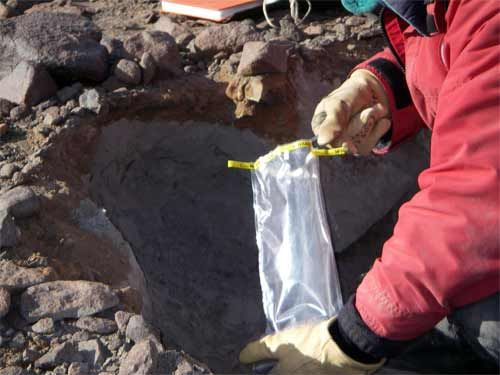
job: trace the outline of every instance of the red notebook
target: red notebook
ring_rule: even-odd
[[[173,13],[185,15],[193,17],[207,19],[215,21],[222,21],[228,19],[236,14],[250,9],[260,7],[263,1],[249,0],[170,0],[161,0],[161,11],[165,13]],[[268,4],[274,3],[280,0],[267,0]]]

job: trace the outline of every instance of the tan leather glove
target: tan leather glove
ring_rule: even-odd
[[[367,155],[390,128],[390,119],[389,100],[381,83],[369,70],[358,69],[337,89],[321,100],[315,110],[312,122],[312,130],[318,138],[318,145],[331,145],[335,147],[346,145],[354,155]]]
[[[307,374],[371,374],[383,365],[385,359],[376,364],[363,364],[352,359],[342,352],[329,333],[328,327],[336,318],[332,318],[323,322],[295,327],[263,338],[247,345],[240,354],[240,362],[248,364],[266,360],[276,360],[280,362],[273,368],[273,373],[286,374],[294,373]]]

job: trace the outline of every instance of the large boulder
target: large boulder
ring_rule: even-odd
[[[56,94],[57,90],[57,86],[50,75],[42,65],[30,62],[22,61],[15,68],[11,73],[0,80],[0,97],[8,101],[19,105],[34,106]]]
[[[76,80],[102,81],[107,77],[108,69],[108,54],[106,48],[99,44],[101,33],[93,23],[87,19],[76,15],[57,13],[36,12],[31,14],[27,14],[0,22],[0,79],[10,74],[19,63],[24,60],[43,64],[56,81],[65,82]]]
[[[78,318],[92,315],[113,307],[119,303],[119,299],[109,286],[98,282],[82,281],[55,281],[34,286],[29,288],[22,294],[20,309],[23,316],[28,322],[33,322],[45,317],[50,317],[57,321],[66,318]]]
[[[129,57],[138,61],[140,61],[145,52],[149,52],[153,58],[156,65],[159,71],[174,74],[180,74],[181,58],[176,42],[173,37],[167,33],[159,31],[145,31],[136,34],[127,39],[124,43],[124,48]]]
[[[260,34],[251,23],[245,22],[231,22],[226,24],[209,27],[202,31],[194,40],[194,46],[201,52],[208,55],[214,55],[219,52],[234,53],[241,51],[246,42],[260,40]]]
[[[12,292],[18,292],[31,286],[51,280],[56,276],[52,268],[48,267],[29,268],[21,267],[10,261],[4,260],[0,262],[0,288],[4,288]]]

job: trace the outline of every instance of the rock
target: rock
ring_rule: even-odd
[[[79,103],[80,107],[95,113],[96,114],[106,114],[109,108],[104,95],[100,93],[97,89],[86,89],[83,93],[79,98]]]
[[[128,322],[133,315],[134,314],[128,313],[130,312],[122,311],[120,310],[115,313],[115,321],[117,325],[119,332],[124,333],[126,332]]]
[[[142,315],[133,315],[129,320],[126,330],[126,337],[136,343],[140,342],[142,340],[152,336],[155,337],[155,330],[150,324],[146,322]]]
[[[286,73],[288,68],[288,63],[287,63],[289,52],[294,46],[290,42],[278,41],[258,42],[249,42],[245,44],[238,69],[238,74],[249,76],[271,73]]]
[[[75,325],[80,329],[85,330],[91,332],[102,334],[108,334],[113,333],[117,331],[117,324],[112,320],[102,318],[94,317],[82,317],[77,321]]]
[[[241,22],[230,22],[230,23],[208,27],[198,34],[194,40],[194,46],[201,52],[208,55],[214,55],[222,51],[229,53],[240,52],[245,44],[250,41],[256,41],[260,39],[260,35],[253,25]]]
[[[44,121],[43,123],[48,126],[60,125],[63,121],[64,120],[62,116],[60,114],[59,107],[54,106],[47,109],[44,114]]]
[[[33,108],[37,113],[44,111],[50,107],[56,106],[58,105],[58,101],[54,98],[51,98],[51,99],[44,101],[39,104]]]
[[[4,77],[0,82],[0,97],[18,105],[33,106],[53,96],[57,91],[57,86],[49,74],[42,65],[30,62],[21,61],[10,74]]]
[[[86,341],[90,340],[94,338],[94,335],[92,335],[87,331],[77,331],[72,335],[71,339],[73,342],[77,342]]]
[[[0,169],[0,178],[4,178],[7,179],[11,178],[14,173],[19,170],[19,168],[16,164],[12,163],[5,163]]]
[[[18,238],[18,230],[15,224],[14,219],[6,210],[0,210],[0,249],[7,247],[13,247],[17,244]],[[0,280],[1,282],[2,275],[0,275]],[[4,286],[1,283],[0,281],[0,286]]]
[[[52,348],[45,354],[37,360],[36,360],[34,364],[36,368],[44,369],[48,369],[53,368],[61,364],[65,363],[78,362],[82,362],[83,358],[81,354],[76,351],[74,346],[69,342],[63,342],[65,343],[59,344]]]
[[[103,36],[103,37],[100,42],[102,46],[104,46],[106,49],[110,58],[111,62],[114,62],[119,60],[125,57],[126,53],[123,46],[123,42],[120,40],[106,36]]]
[[[125,83],[133,85],[137,85],[141,83],[142,74],[140,66],[136,62],[129,60],[123,59],[118,62],[114,70],[115,76],[121,81]]]
[[[11,340],[9,344],[10,348],[15,349],[23,349],[26,344],[26,339],[23,333],[21,332],[17,332],[13,338]]]
[[[348,31],[348,29],[345,24],[339,23],[333,27],[333,30],[336,34],[336,40],[340,42],[343,42],[347,40],[349,36]]]
[[[279,31],[280,37],[292,41],[299,42],[304,39],[304,34],[297,26],[291,17],[288,15],[284,17],[279,21],[280,26]]]
[[[57,92],[57,97],[61,103],[65,103],[70,100],[75,98],[79,95],[83,88],[82,84],[78,82],[70,86],[67,86]]]
[[[324,29],[323,26],[319,25],[309,25],[311,26],[307,26],[303,31],[307,36],[311,37],[315,37],[323,34],[324,33]]]
[[[46,282],[53,279],[55,275],[53,269],[49,267],[39,268],[27,268],[18,266],[11,261],[1,260],[0,263],[0,287],[4,288],[15,293],[34,285]]]
[[[344,23],[348,26],[358,26],[364,24],[367,20],[365,17],[356,15],[354,15],[347,18]]]
[[[145,52],[141,57],[140,66],[142,69],[143,84],[147,85],[148,84],[153,80],[156,73],[156,66],[155,61],[153,57],[149,52]]]
[[[40,200],[30,187],[26,186],[18,186],[8,191],[0,196],[0,210],[5,210],[17,219],[23,218],[27,218],[34,215],[40,211]]]
[[[111,355],[111,354],[99,339],[93,339],[95,340],[84,341],[78,343],[78,353],[82,356],[84,362],[88,363],[92,367],[96,368],[103,364],[106,358]]]
[[[31,327],[32,331],[36,333],[43,334],[49,334],[55,332],[55,323],[53,319],[51,318],[42,318],[36,323]]]
[[[90,370],[88,364],[84,362],[75,362],[71,363],[68,369],[68,375],[89,375]]]
[[[128,55],[133,59],[140,60],[145,52],[149,52],[153,58],[156,65],[159,71],[162,72],[176,75],[180,73],[181,59],[177,45],[172,36],[164,32],[158,31],[144,31],[144,32],[133,35],[124,42],[124,48]]]
[[[9,311],[11,303],[11,297],[9,292],[4,288],[0,288],[0,319],[7,315]]]
[[[160,31],[165,32],[171,35],[179,45],[186,46],[190,41],[194,39],[194,35],[189,28],[174,21],[166,15],[162,15],[159,19],[154,25],[154,29]]]
[[[102,81],[107,77],[108,69],[108,55],[106,49],[99,44],[101,33],[93,23],[87,19],[76,15],[50,12],[35,12],[10,19],[0,23],[0,79],[4,78],[23,60],[42,64],[57,82],[68,82],[81,80]]]
[[[24,363],[32,363],[36,361],[40,356],[40,353],[34,350],[29,349],[25,349],[22,354],[22,358]]]
[[[115,334],[110,335],[105,338],[106,339],[105,343],[107,347],[111,352],[115,352],[123,345],[123,341],[118,333],[113,333]]]
[[[17,106],[12,109],[9,114],[12,121],[17,121],[29,115],[30,113],[30,109],[27,107],[23,105],[19,105],[21,106]]]
[[[45,317],[51,317],[55,320],[67,318],[78,318],[95,314],[117,305],[119,302],[118,298],[109,286],[98,282],[82,281],[54,281],[34,286],[29,288],[22,294],[21,299],[20,311],[27,321],[32,322]]]
[[[0,375],[32,375],[32,372],[29,371],[23,368],[16,366],[10,366],[0,370]]]
[[[119,375],[154,375],[158,364],[158,352],[155,344],[150,340],[145,340],[135,345],[134,345],[120,365]]]
[[[67,373],[66,368],[67,370],[67,365],[65,364],[58,366],[51,371],[50,375],[66,375]]]
[[[15,106],[15,104],[10,102],[10,101],[3,99],[0,98],[0,118],[4,116],[9,116],[10,112]]]
[[[9,128],[7,124],[3,123],[0,123],[0,137],[4,136],[8,131]]]

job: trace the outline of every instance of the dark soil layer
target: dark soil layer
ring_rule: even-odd
[[[226,127],[203,124],[180,125],[163,121],[139,122],[120,121],[104,129],[97,151],[91,185],[93,199],[107,210],[109,216],[133,247],[147,280],[153,303],[155,324],[161,329],[167,346],[176,346],[205,362],[216,372],[234,372],[238,370],[237,353],[247,341],[264,331],[265,323],[261,303],[250,178],[249,172],[226,169],[228,158],[245,156],[250,160],[269,149],[253,134]]]

